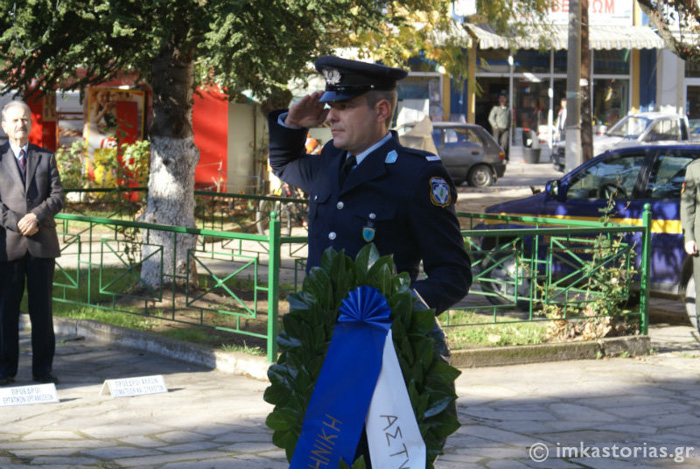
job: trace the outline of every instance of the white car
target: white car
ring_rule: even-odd
[[[678,114],[654,112],[645,112],[626,116],[609,129],[602,135],[596,135],[593,139],[593,155],[597,156],[611,149],[620,148],[654,142],[676,142],[689,140],[689,127],[687,117]],[[565,142],[561,141],[554,145],[553,152],[553,165],[557,170],[564,171],[565,163]]]

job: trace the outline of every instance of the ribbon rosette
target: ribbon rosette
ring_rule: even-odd
[[[425,466],[425,447],[419,433],[390,335],[391,311],[384,296],[373,287],[361,286],[350,292],[339,309],[339,317],[321,371],[306,412],[301,433],[289,468],[327,467],[336,469],[341,459],[351,466],[366,418],[372,466],[384,468],[400,467],[408,460],[412,467]],[[395,402],[396,398],[403,399],[400,405]]]

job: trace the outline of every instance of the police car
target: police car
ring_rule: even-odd
[[[650,289],[653,294],[678,295],[685,303],[689,317],[695,325],[695,291],[691,260],[684,251],[680,217],[680,196],[687,165],[696,158],[700,157],[700,145],[682,144],[662,144],[628,147],[609,151],[585,163],[559,179],[548,182],[544,191],[533,196],[488,207],[486,213],[513,215],[555,217],[565,219],[598,220],[612,198],[614,205],[613,218],[625,223],[632,223],[641,219],[644,205],[650,203],[653,220],[652,224]]]

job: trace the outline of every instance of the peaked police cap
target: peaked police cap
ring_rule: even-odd
[[[395,89],[397,81],[405,78],[409,73],[405,70],[377,64],[345,59],[334,56],[325,56],[316,60],[315,64],[316,70],[324,76],[326,83],[325,92],[319,102],[328,102],[348,100],[373,90],[391,90]]]

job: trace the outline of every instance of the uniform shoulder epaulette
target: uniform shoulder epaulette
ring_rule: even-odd
[[[407,147],[403,147],[404,152],[418,156],[423,158],[427,161],[441,161],[439,156],[427,151]]]

